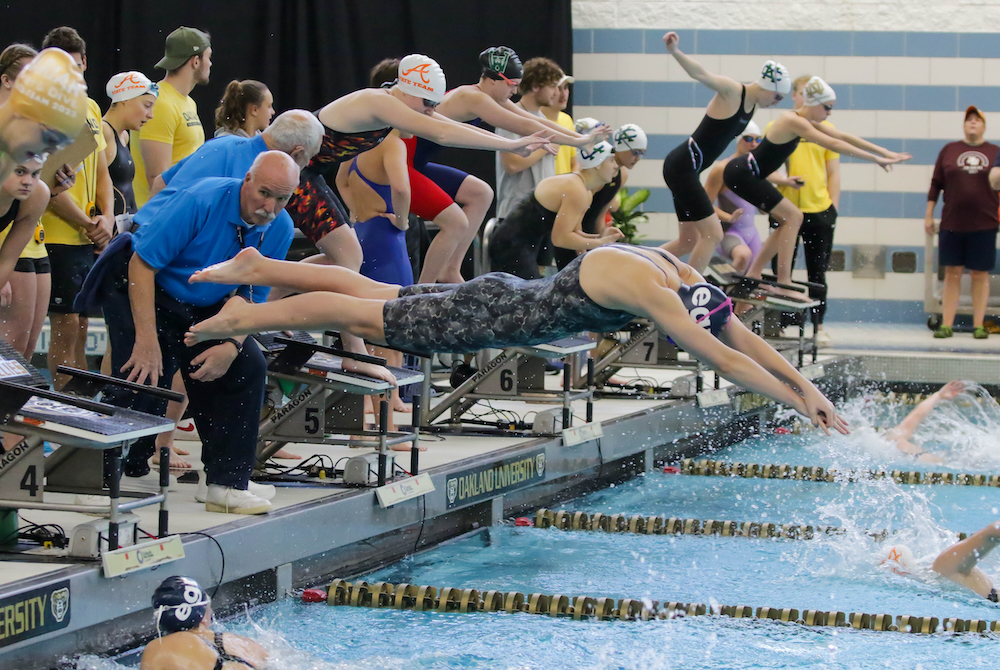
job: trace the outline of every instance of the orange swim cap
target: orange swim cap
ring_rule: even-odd
[[[20,116],[35,121],[63,134],[71,141],[77,137],[86,121],[87,111],[87,97],[84,79],[71,56],[57,47],[43,50],[23,68],[16,80],[8,103],[13,111]]]

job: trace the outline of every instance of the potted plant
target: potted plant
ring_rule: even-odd
[[[627,187],[622,187],[618,193],[619,205],[618,209],[611,212],[613,225],[623,232],[623,241],[630,244],[634,244],[641,240],[644,236],[638,235],[637,224],[648,221],[648,217],[641,211],[637,211],[638,207],[644,203],[650,196],[650,191],[646,189],[639,189],[630,195]]]

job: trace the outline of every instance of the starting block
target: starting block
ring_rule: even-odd
[[[820,305],[819,301],[808,298],[796,299],[770,293],[761,287],[776,287],[804,294],[808,288],[823,288],[815,283],[797,281],[790,285],[778,283],[775,276],[766,274],[760,279],[739,275],[729,264],[716,264],[706,267],[705,278],[723,289],[736,305],[744,305],[745,312],[737,315],[752,331],[763,337],[776,349],[796,359],[791,361],[799,367],[804,366],[804,355],[810,352],[813,364],[817,361],[818,349],[816,341],[817,325],[812,317],[814,308]],[[784,312],[794,314],[798,323],[798,337],[783,337],[782,332],[781,316]],[[813,321],[812,336],[806,336],[805,326],[807,316]]]
[[[412,441],[411,458],[411,474],[417,474],[418,430],[387,433],[384,415],[379,432],[365,430],[363,408],[364,396],[391,392],[393,385],[383,380],[343,370],[343,360],[348,359],[379,365],[385,365],[384,359],[357,354],[319,345],[308,333],[265,332],[254,336],[268,360],[268,376],[274,382],[269,389],[267,405],[260,423],[257,452],[257,465],[260,470],[272,455],[289,443],[359,444],[376,448],[381,456],[379,485],[384,485],[386,477],[387,446]],[[389,368],[400,386],[419,382],[424,378],[421,373],[401,368]],[[414,416],[419,416],[419,398],[414,398]],[[364,436],[362,441],[334,435]]]
[[[502,350],[483,364],[439,402],[424,412],[422,426],[431,427],[432,422],[446,412],[451,412],[445,424],[458,430],[463,423],[462,416],[481,400],[514,400],[557,403],[562,403],[562,427],[572,426],[571,402],[585,399],[587,422],[593,421],[593,383],[584,386],[583,390],[573,391],[572,373],[568,358],[575,354],[594,349],[596,345],[589,337],[570,337],[547,343],[526,347],[513,347]],[[558,359],[564,360],[563,388],[560,392],[547,390],[544,386],[545,361]],[[424,358],[424,395],[429,394],[430,358]],[[432,427],[439,430],[445,427],[439,424]],[[503,433],[509,431],[499,428]]]
[[[136,439],[174,430],[173,422],[160,417],[117,407],[67,393],[54,392],[43,388],[44,378],[6,342],[0,340],[0,430],[23,437],[17,443],[9,445],[0,457],[0,508],[58,510],[109,515],[108,549],[117,549],[119,545],[119,526],[124,513],[139,507],[159,504],[159,536],[167,535],[167,488],[169,484],[169,455],[161,453],[159,494],[121,491],[119,476],[122,454]],[[97,374],[60,366],[59,372],[72,375],[79,387],[100,388],[109,384],[124,386],[134,391],[176,399],[179,395],[166,390],[139,385]],[[86,505],[45,502],[44,495],[46,491],[109,496],[109,505]],[[45,440],[61,445],[49,457],[44,456]],[[120,503],[123,496],[137,499]],[[111,459],[103,458],[106,451],[111,451]]]

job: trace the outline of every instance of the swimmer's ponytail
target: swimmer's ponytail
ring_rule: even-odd
[[[234,80],[228,84],[218,107],[215,112],[215,128],[224,128],[232,132],[239,130],[246,120],[249,107],[253,105],[262,105],[268,87],[261,82],[247,79],[242,81]]]

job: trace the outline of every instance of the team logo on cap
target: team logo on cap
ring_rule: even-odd
[[[510,52],[503,52],[496,50],[489,55],[489,68],[497,72],[503,72],[506,70],[510,57]]]
[[[815,77],[810,80],[804,91],[805,95],[818,99],[824,92],[824,85],[822,81]]]
[[[761,74],[761,78],[766,79],[776,84],[778,82],[782,80],[782,75],[773,62],[769,61],[764,64]]]
[[[624,144],[628,145],[637,139],[637,135],[632,128],[623,128],[616,134],[615,139],[616,144]]]
[[[401,72],[400,75],[405,76],[415,72],[419,74],[423,83],[430,83],[430,79],[426,77],[429,73],[430,63],[425,63]]]
[[[585,149],[580,148],[581,157],[585,160],[589,160],[598,155],[605,153],[604,143],[595,145],[591,152],[588,153]]]

